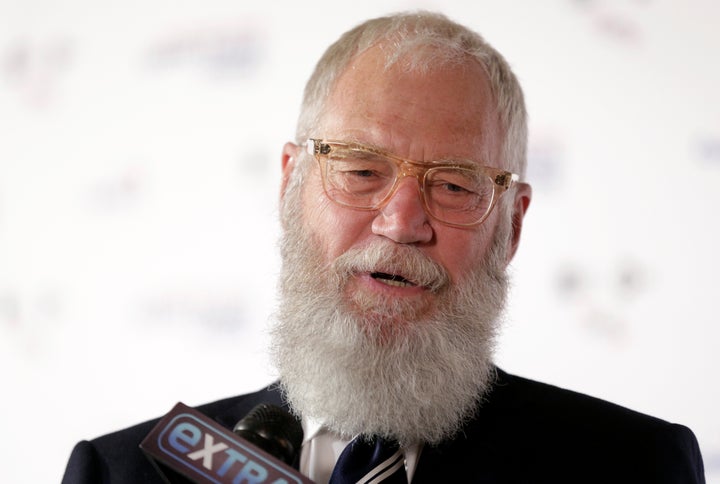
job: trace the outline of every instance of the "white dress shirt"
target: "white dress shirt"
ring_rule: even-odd
[[[327,484],[331,476],[334,466],[343,450],[352,439],[343,439],[323,426],[322,423],[309,419],[303,418],[302,424],[304,433],[300,462],[300,472],[308,477],[318,484]],[[403,449],[405,457],[405,468],[407,475],[408,483],[411,483],[421,449],[421,444],[415,444]]]

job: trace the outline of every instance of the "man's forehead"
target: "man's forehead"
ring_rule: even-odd
[[[496,154],[499,133],[495,105],[484,69],[474,60],[461,64],[457,63],[440,68],[436,66],[426,69],[408,69],[403,61],[387,66],[387,53],[379,46],[375,46],[356,56],[338,78],[327,100],[321,117],[320,130],[315,136],[358,142],[376,147],[403,157],[420,161],[450,158],[490,161]]]

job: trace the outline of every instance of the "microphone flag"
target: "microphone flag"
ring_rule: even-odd
[[[159,422],[141,443],[140,447],[145,453],[163,478],[169,483],[231,484],[313,484],[313,482],[288,465],[220,425],[198,411],[179,402]]]

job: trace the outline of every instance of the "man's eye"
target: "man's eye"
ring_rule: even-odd
[[[339,174],[347,178],[364,179],[382,178],[392,176],[393,172],[392,168],[388,163],[375,159],[337,159],[333,160],[332,169]]]
[[[439,195],[443,194],[450,195],[465,195],[474,193],[472,189],[470,184],[466,183],[460,184],[445,180],[437,180],[430,184],[428,188],[434,191]]]
[[[462,186],[451,183],[446,183],[442,186],[448,191],[457,193],[468,192],[468,190],[463,187]]]
[[[368,169],[365,169],[361,170],[354,170],[347,172],[346,173],[350,175],[354,175],[354,176],[367,178],[372,177],[378,175],[373,171]]]

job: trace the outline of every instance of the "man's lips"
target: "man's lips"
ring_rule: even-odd
[[[423,253],[418,248],[398,245],[390,242],[385,243],[377,242],[366,247],[350,249],[336,258],[331,265],[331,269],[339,278],[339,282],[343,284],[353,278],[363,282],[370,291],[381,291],[384,287],[388,295],[401,296],[417,295],[426,292],[437,293],[449,284],[449,277],[442,266]]]
[[[397,274],[391,274],[383,272],[372,272],[370,275],[372,278],[382,283],[390,286],[399,287],[415,287],[418,285]]]

